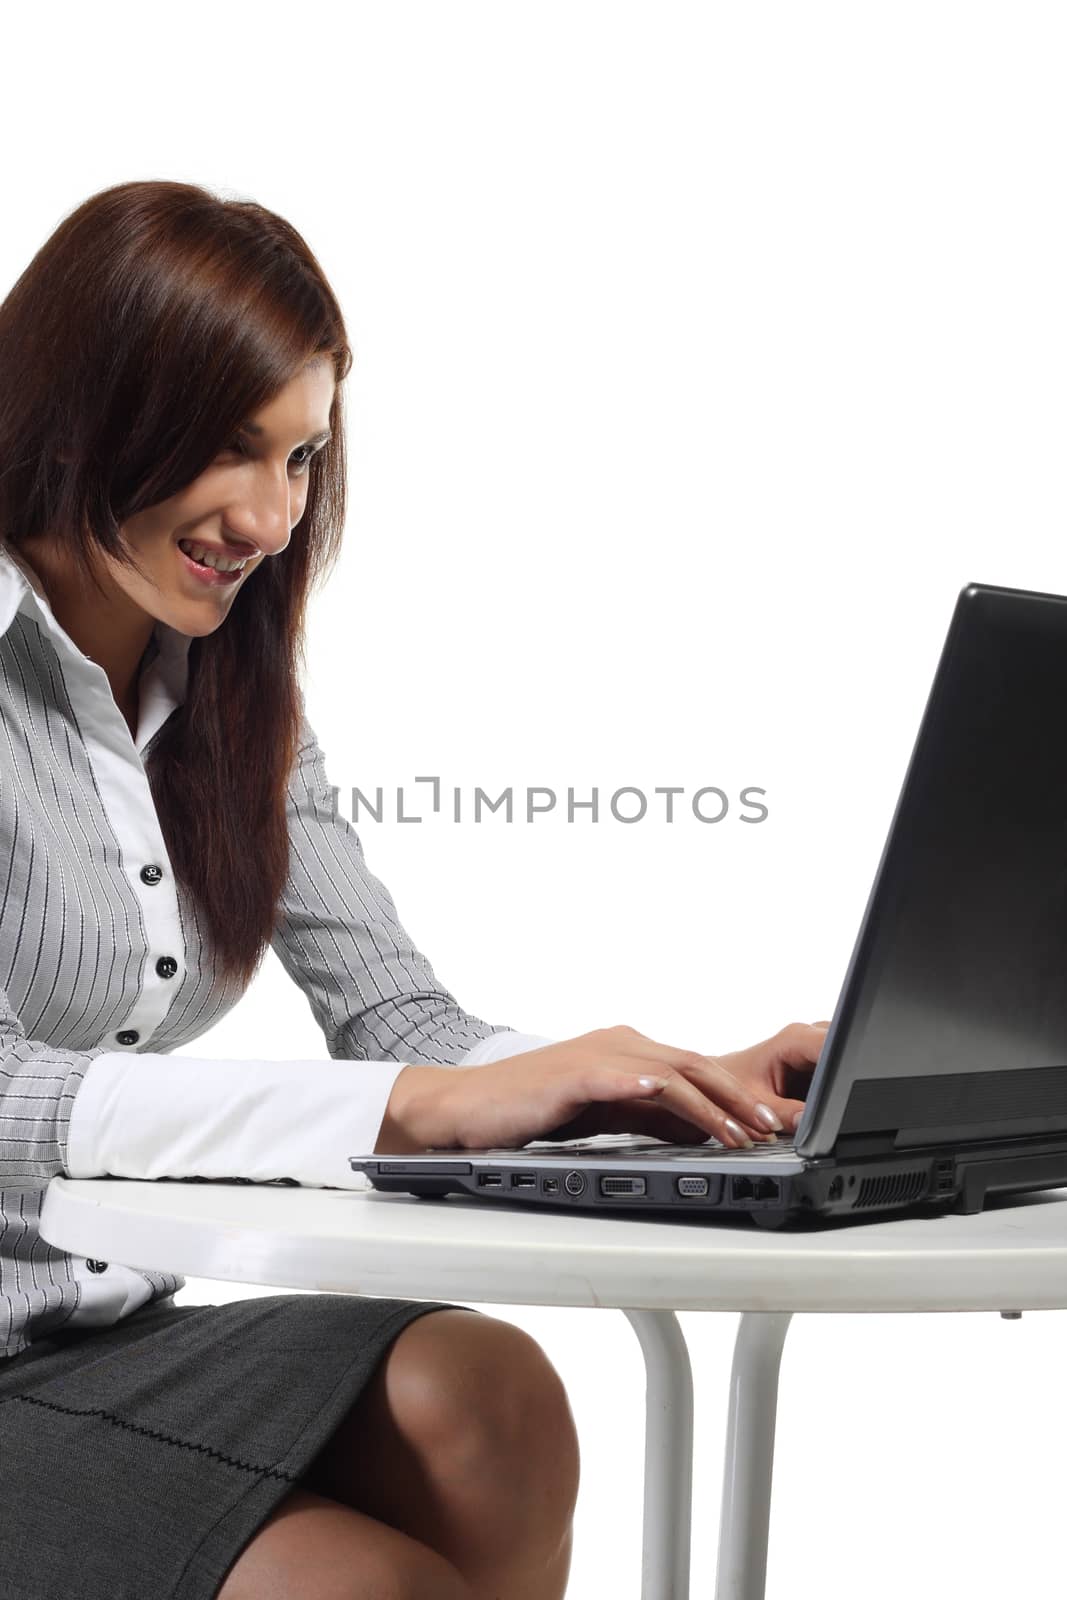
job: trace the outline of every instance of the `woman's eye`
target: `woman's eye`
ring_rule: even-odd
[[[315,447],[306,445],[298,447],[299,451],[305,452],[301,459],[295,461],[297,471],[302,475],[307,469],[310,461],[316,452]],[[233,451],[239,454],[247,454],[242,440],[236,438],[225,447],[222,453]]]

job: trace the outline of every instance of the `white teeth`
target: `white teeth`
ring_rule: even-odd
[[[179,541],[179,547],[193,559],[203,564],[223,572],[230,572],[238,570],[245,565],[247,558],[237,561],[228,560],[205,548],[187,541]]]

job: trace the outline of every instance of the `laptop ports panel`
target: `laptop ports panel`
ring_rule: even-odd
[[[530,1181],[530,1174],[516,1172],[505,1179],[504,1188],[508,1195],[536,1200],[551,1205],[588,1210],[611,1209],[619,1212],[630,1207],[669,1214],[691,1211],[703,1212],[720,1205],[725,1197],[724,1178],[716,1173],[706,1176],[678,1176],[668,1171],[648,1171],[642,1173],[561,1168],[548,1173],[544,1169]]]

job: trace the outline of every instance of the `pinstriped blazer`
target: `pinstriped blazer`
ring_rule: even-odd
[[[140,715],[136,743],[115,703],[105,673],[81,653],[55,619],[36,573],[0,545],[0,1355],[16,1355],[36,1336],[77,1321],[109,1321],[182,1288],[183,1278],[114,1266],[124,1290],[94,1316],[86,1315],[102,1265],[56,1250],[41,1238],[38,1225],[44,1191],[53,1176],[64,1174],[71,1109],[83,1078],[96,1056],[124,1048],[165,1053],[190,1044],[236,1004],[242,990],[219,975],[207,931],[172,873],[142,764],[150,742],[185,695],[189,638],[157,622],[140,681]],[[356,831],[333,805],[321,750],[304,716],[300,750],[289,785],[290,869],[272,948],[305,994],[333,1059],[459,1063],[482,1041],[504,1029],[464,1012],[409,940],[386,887],[368,870]]]

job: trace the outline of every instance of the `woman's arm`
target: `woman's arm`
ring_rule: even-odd
[[[499,1053],[513,1054],[551,1041],[539,1036],[518,1033],[507,1024],[491,1024],[465,1010],[438,980],[428,959],[417,949],[400,921],[389,890],[368,868],[355,826],[338,812],[326,772],[323,752],[305,716],[302,720],[301,745],[289,786],[290,867],[271,948],[305,995],[334,1058],[457,1064],[499,1058],[492,1036],[504,1033]]]
[[[242,1179],[263,1183],[286,1179],[314,1187],[358,1188],[365,1185],[349,1166],[347,1157],[373,1148],[396,1077],[404,1070],[404,1063],[359,1063],[329,1060],[235,1060],[108,1052],[93,1062],[72,1109],[66,1167],[71,1177],[115,1176],[150,1180],[168,1178]]]
[[[149,1052],[117,1051],[108,1046],[73,1052],[28,1036],[5,991],[0,989],[0,1188],[43,1189],[54,1176],[154,1178],[244,1178],[265,1183],[286,1177],[312,1186],[363,1187],[346,1162],[349,1155],[373,1147],[395,1081],[405,1063],[360,1063],[313,1060],[203,1059]]]

